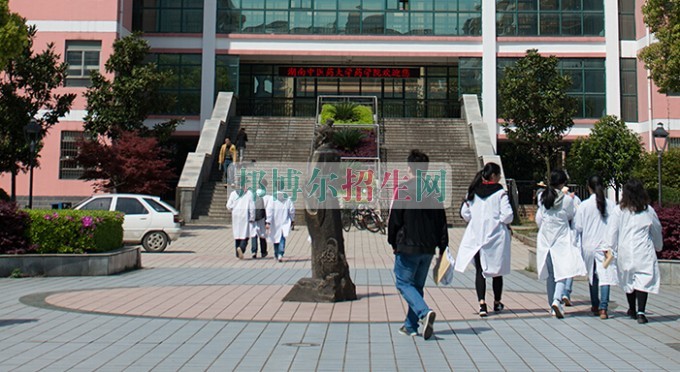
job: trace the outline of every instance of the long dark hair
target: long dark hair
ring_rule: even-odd
[[[604,188],[601,178],[597,175],[592,175],[588,180],[587,184],[589,188],[593,191],[596,197],[596,201],[597,207],[600,213],[602,218],[606,218],[607,216],[606,201],[605,197]]]
[[[647,209],[650,202],[650,199],[641,181],[635,179],[631,179],[624,185],[622,197],[619,205],[622,210],[627,209],[632,212],[635,213],[643,211]]]
[[[501,170],[499,165],[492,162],[488,162],[479,173],[478,171],[468,189],[467,198],[468,202],[474,200],[475,190],[482,184],[484,180],[489,180],[494,175],[501,175]]]
[[[554,203],[557,198],[557,192],[555,189],[560,186],[565,184],[567,181],[567,176],[563,169],[556,169],[551,172],[550,177],[549,187],[546,188],[541,195],[541,202],[543,206],[547,209],[551,209],[554,205]]]

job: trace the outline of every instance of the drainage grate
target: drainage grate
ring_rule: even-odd
[[[314,343],[299,342],[297,343],[286,343],[282,344],[285,346],[296,347],[316,347],[320,346],[320,344]]]

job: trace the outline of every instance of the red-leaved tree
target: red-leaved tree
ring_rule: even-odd
[[[664,240],[663,241],[664,246],[662,251],[657,253],[657,257],[663,259],[680,259],[680,206],[660,208],[656,207],[656,211],[662,226]]]
[[[84,167],[85,171],[81,178],[87,180],[94,180],[97,191],[159,195],[170,190],[169,183],[176,176],[169,164],[168,157],[164,150],[160,147],[157,139],[152,137],[141,137],[137,132],[122,132],[121,136],[110,143],[96,140],[84,140],[79,145],[79,153],[75,160]]]

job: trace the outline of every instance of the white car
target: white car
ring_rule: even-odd
[[[130,244],[142,244],[145,250],[151,252],[163,252],[170,242],[178,239],[181,233],[181,222],[178,211],[156,196],[136,194],[97,194],[79,203],[74,209],[79,210],[95,210],[118,211],[124,213],[123,232],[123,242]]]

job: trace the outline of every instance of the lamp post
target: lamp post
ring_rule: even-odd
[[[31,119],[29,123],[23,127],[27,143],[29,144],[29,184],[28,209],[32,209],[33,189],[33,170],[35,162],[36,153],[36,144],[39,139],[42,128],[40,124],[34,119]]]
[[[658,157],[658,204],[660,208],[662,205],[662,153],[666,150],[668,143],[668,138],[669,134],[663,127],[663,123],[658,123],[657,128],[652,132],[653,140],[653,145]]]

